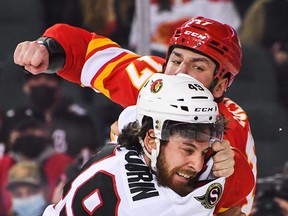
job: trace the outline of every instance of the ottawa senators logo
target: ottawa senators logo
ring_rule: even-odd
[[[223,191],[222,185],[218,183],[212,183],[214,184],[210,185],[206,192],[203,196],[195,197],[194,198],[198,201],[200,201],[203,206],[207,209],[211,209],[217,204],[220,199],[222,195]]]
[[[152,83],[151,88],[150,87],[151,92],[156,93],[160,91],[163,85],[163,80],[162,79],[158,79],[156,80]]]

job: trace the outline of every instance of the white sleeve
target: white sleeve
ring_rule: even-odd
[[[43,216],[56,216],[56,212],[54,208],[53,209],[54,204],[50,204],[52,205],[47,206],[42,215]]]

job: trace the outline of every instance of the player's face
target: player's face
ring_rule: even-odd
[[[157,178],[160,185],[169,187],[181,196],[185,196],[193,190],[193,181],[202,168],[204,163],[204,157],[207,152],[210,148],[209,145],[209,141],[205,141],[201,142],[182,137],[178,134],[170,137],[167,145],[161,146],[161,150],[159,156],[157,160]]]
[[[167,63],[165,74],[172,75],[174,75],[180,73],[188,74],[189,75],[201,82],[206,88],[209,88],[213,82],[214,72],[216,68],[216,65],[212,60],[205,56],[196,53],[186,49],[179,48],[175,48],[171,53],[171,54]]]

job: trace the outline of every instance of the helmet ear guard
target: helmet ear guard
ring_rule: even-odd
[[[139,143],[140,143],[145,154],[151,161],[151,169],[156,172],[157,168],[156,170],[157,158],[160,152],[160,140],[159,138],[155,138],[155,143],[156,149],[152,149],[151,152],[151,154],[148,152],[145,146],[143,139],[140,137],[138,137],[139,141]]]
[[[212,60],[217,63],[219,69],[215,71],[214,79],[223,77],[230,72],[228,88],[232,83],[234,78],[239,72],[241,66],[242,56],[242,52],[241,45],[236,32],[231,26],[213,20],[198,16],[191,19],[186,22],[181,26],[175,30],[174,34],[171,38],[169,44],[169,48],[167,52],[166,58],[166,62],[169,60],[170,55],[172,51],[175,47],[179,47],[189,49],[194,52],[204,55],[208,57]],[[163,71],[165,71],[166,63],[163,65]]]

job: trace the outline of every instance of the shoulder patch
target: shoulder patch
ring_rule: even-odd
[[[202,205],[207,209],[211,209],[217,204],[221,197],[223,192],[223,188],[221,184],[219,183],[212,183],[208,188],[205,194],[201,196],[195,197],[194,197],[197,201],[201,202]]]

